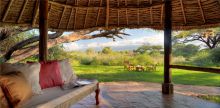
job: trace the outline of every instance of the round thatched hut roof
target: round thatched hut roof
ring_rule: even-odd
[[[70,31],[82,29],[105,27],[116,27],[139,28],[145,28],[163,29],[164,19],[164,0],[49,0],[49,12],[48,25],[49,29],[61,30],[66,31]],[[173,29],[178,30],[197,28],[213,27],[220,26],[220,0],[172,0],[172,5],[173,9],[172,14],[173,16],[172,21]],[[26,25],[34,27],[38,27],[38,15],[39,11],[38,7],[38,0],[0,0],[0,24],[7,24]]]

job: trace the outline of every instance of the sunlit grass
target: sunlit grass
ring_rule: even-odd
[[[203,99],[207,100],[218,103],[220,103],[220,96],[212,96],[208,95],[206,96],[199,96],[197,97]]]
[[[158,67],[156,72],[142,72],[130,71],[124,70],[123,66],[96,66],[84,65],[82,66],[75,66],[73,67],[79,77],[84,78],[92,78],[97,79],[101,82],[123,81],[139,81],[154,82],[159,83],[163,82],[163,67]],[[172,81],[176,84],[198,85],[215,86],[220,86],[220,74],[209,73],[203,72],[190,71],[186,70],[172,69]]]

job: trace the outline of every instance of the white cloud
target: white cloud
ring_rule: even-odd
[[[82,48],[82,46],[76,43],[72,42],[73,43],[64,43],[63,45],[65,50],[68,51],[77,50],[81,50]]]
[[[108,42],[104,43],[101,41],[93,42],[85,44],[78,44],[74,42],[72,43],[64,44],[65,49],[69,51],[74,50],[84,50],[90,48],[94,48],[94,49],[106,47],[118,47],[135,46],[140,46],[145,44],[156,45],[163,45],[164,37],[163,38],[163,33],[159,32],[161,33],[157,33],[157,35],[153,36],[146,36],[138,38],[137,36],[137,38],[129,39],[125,39],[117,41],[111,41],[111,40]]]

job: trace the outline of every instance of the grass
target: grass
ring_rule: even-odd
[[[139,81],[154,82],[159,83],[163,82],[163,67],[158,67],[157,71],[155,72],[140,72],[130,71],[124,70],[123,66],[98,66],[82,65],[80,66],[75,66],[73,67],[76,72],[77,75],[82,78],[92,78],[97,79],[101,82],[123,81]],[[172,81],[176,84],[196,85],[213,86],[219,86],[220,88],[220,74],[209,73],[203,72],[190,71],[186,70],[172,69]]]
[[[207,95],[209,96],[198,96],[198,98],[199,98],[213,102],[220,103],[220,96],[213,96]]]

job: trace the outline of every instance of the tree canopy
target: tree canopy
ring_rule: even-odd
[[[181,42],[186,43],[197,41],[199,41],[203,43],[204,43],[204,44],[207,48],[212,49],[218,47],[220,43],[220,27],[216,28],[204,29],[198,29],[190,30],[186,31],[176,32],[176,34],[174,34],[173,41],[177,41]]]

